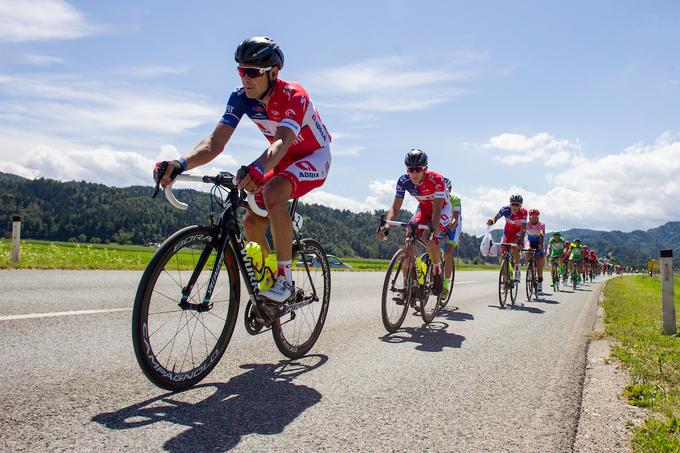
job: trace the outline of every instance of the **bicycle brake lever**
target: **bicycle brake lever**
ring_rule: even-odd
[[[156,169],[156,176],[157,178],[154,192],[152,196],[152,198],[156,198],[158,193],[159,193],[160,187],[160,180],[166,172],[168,163],[165,161],[158,163]]]

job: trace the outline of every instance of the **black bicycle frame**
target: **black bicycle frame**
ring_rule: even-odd
[[[238,208],[244,203],[238,192],[232,189],[227,198],[220,221],[213,229],[216,234],[213,243],[205,246],[189,281],[183,289],[180,307],[204,311],[209,310],[211,306],[210,301],[213,292],[224,260],[224,254],[228,246],[232,249],[240,273],[248,278],[244,278],[249,297],[259,316],[259,282],[255,274],[250,258],[247,254],[236,217]],[[204,299],[201,304],[192,304],[188,302],[189,295],[214,247],[218,251]],[[298,204],[298,200],[294,199],[290,208],[291,219],[294,214]],[[310,277],[310,283],[313,296],[312,300],[318,300],[314,284]],[[281,313],[282,315],[298,308],[302,305],[298,303]],[[303,259],[306,272],[310,273],[307,261]],[[299,236],[296,235],[295,240],[299,242]]]

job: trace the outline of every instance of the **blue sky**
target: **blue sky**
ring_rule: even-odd
[[[389,207],[406,150],[418,146],[430,155],[430,169],[449,176],[463,199],[464,230],[476,234],[483,230],[483,219],[495,213],[512,191],[524,194],[526,207],[538,207],[549,229],[574,227],[631,230],[680,219],[680,45],[680,6],[674,2],[429,2],[310,2],[249,4],[229,2],[113,2],[0,0],[0,170],[32,177],[84,180],[114,185],[149,184],[152,162],[189,151],[219,120],[230,92],[240,84],[233,63],[233,49],[245,36],[269,35],[279,42],[287,58],[281,77],[305,85],[334,138],[332,171],[326,184],[306,200],[358,211]],[[205,166],[205,172],[235,169],[255,158],[267,146],[264,138],[246,118],[221,157]]]

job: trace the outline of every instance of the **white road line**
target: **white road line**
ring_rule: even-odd
[[[109,313],[127,311],[131,311],[131,308],[116,308],[112,309],[86,310],[72,311],[60,312],[38,313],[18,315],[0,316],[0,321],[28,319],[52,317],[83,315],[94,314]]]
[[[465,284],[478,283],[478,281],[467,281],[461,282],[455,281],[454,284],[454,286],[461,285]]]

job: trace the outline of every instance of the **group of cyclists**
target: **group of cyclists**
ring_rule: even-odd
[[[205,164],[216,158],[224,149],[244,114],[251,118],[269,141],[269,145],[261,155],[250,164],[239,169],[236,175],[237,187],[255,193],[256,204],[269,214],[265,217],[257,214],[248,208],[244,221],[244,231],[248,240],[259,243],[265,259],[271,251],[265,235],[269,225],[277,254],[277,278],[272,287],[259,295],[279,304],[288,300],[294,292],[291,270],[293,229],[287,206],[289,199],[300,197],[324,184],[331,167],[331,136],[306,90],[299,84],[283,80],[278,76],[284,65],[284,55],[279,46],[269,37],[251,37],[240,43],[234,54],[242,86],[231,93],[224,113],[210,136],[205,138],[189,153],[176,160],[156,163],[154,179],[164,186],[172,183],[178,174]],[[387,220],[392,220],[399,214],[406,191],[418,200],[418,209],[410,222],[427,226],[428,235],[420,231],[431,255],[434,272],[433,294],[446,296],[451,289],[451,279],[454,267],[453,256],[459,241],[462,227],[461,200],[452,190],[451,180],[429,169],[428,157],[421,149],[413,148],[405,156],[406,173],[397,180],[395,197],[387,215]],[[486,222],[490,226],[501,218],[505,218],[504,243],[519,244],[512,249],[517,265],[513,278],[520,280],[519,262],[521,245],[528,239],[529,247],[536,250],[539,286],[541,292],[545,262],[545,225],[539,221],[539,209],[525,210],[522,195],[511,195],[509,204]],[[597,255],[578,239],[569,243],[556,231],[550,240],[547,252],[553,265],[569,269],[575,265],[581,273],[597,264]],[[389,232],[389,224],[378,229],[376,237],[383,240]],[[442,267],[441,250],[445,259]],[[161,175],[158,169],[166,169]]]

